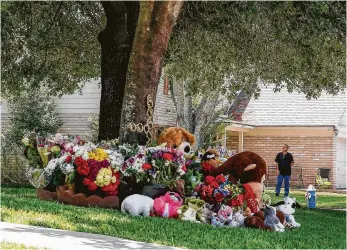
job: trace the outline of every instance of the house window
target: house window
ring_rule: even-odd
[[[164,84],[163,93],[164,95],[168,95],[169,89],[169,81],[168,76],[165,76],[164,80]]]

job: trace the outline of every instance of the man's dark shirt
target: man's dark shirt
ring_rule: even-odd
[[[291,166],[290,164],[295,161],[294,160],[292,154],[288,153],[287,154],[283,154],[283,152],[281,152],[277,154],[275,161],[276,162],[278,163],[278,166],[280,174],[284,176],[290,176],[291,174]]]

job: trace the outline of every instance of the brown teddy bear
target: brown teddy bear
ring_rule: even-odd
[[[213,170],[211,173],[212,176],[216,176],[220,174],[229,175],[229,179],[234,185],[239,181],[243,184],[247,184],[253,189],[255,197],[258,203],[260,203],[263,190],[263,183],[267,170],[266,166],[266,162],[257,154],[249,151],[245,151],[235,155],[231,157],[219,167]]]
[[[170,127],[168,128],[167,128],[159,135],[158,140],[158,144],[161,144],[166,143],[166,147],[171,147],[185,154],[186,154],[190,153],[192,149],[191,147],[195,142],[195,136],[184,129],[179,127]]]

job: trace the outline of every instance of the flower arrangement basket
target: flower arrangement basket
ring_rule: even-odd
[[[49,201],[53,201],[57,200],[57,192],[52,192],[48,190],[46,190],[42,188],[38,188],[36,193],[38,198],[42,200]]]
[[[58,187],[57,188],[57,200],[62,203],[65,204],[80,206],[87,207],[96,207],[107,208],[118,209],[119,207],[119,198],[116,196],[109,196],[103,197],[103,198],[97,195],[93,195],[89,196],[83,193],[77,193],[77,194],[71,189],[67,189],[66,186],[60,186]]]

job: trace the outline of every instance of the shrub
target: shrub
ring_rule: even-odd
[[[26,166],[28,163],[23,154],[21,139],[27,134],[32,131],[34,131],[38,134],[45,135],[49,133],[55,133],[62,124],[62,122],[57,113],[54,98],[45,95],[40,92],[23,92],[19,98],[8,101],[8,108],[10,123],[8,127],[1,133],[1,150],[2,182],[21,183],[26,182],[25,174]]]

